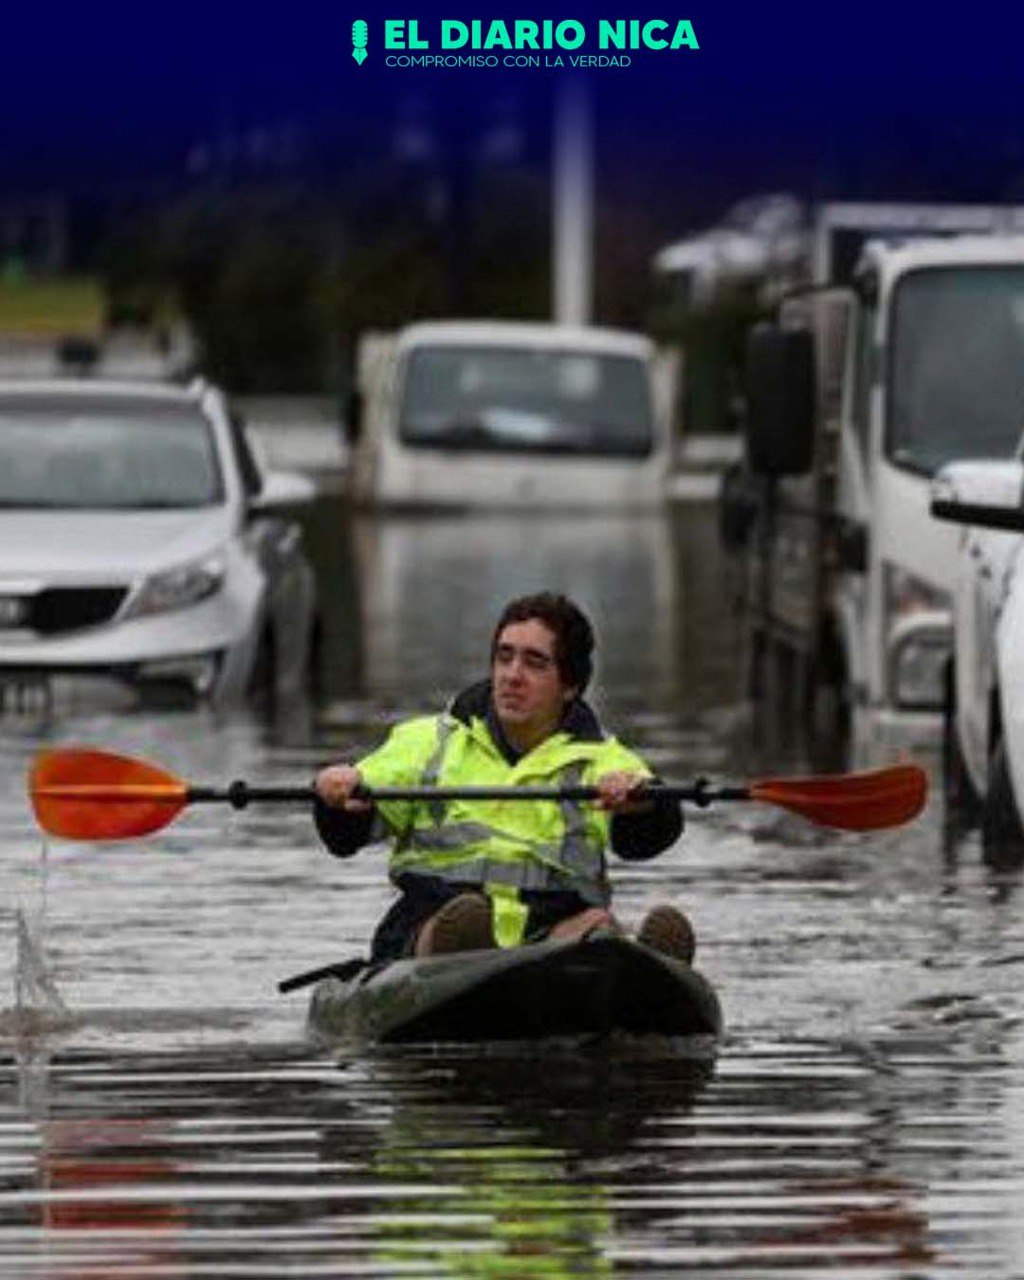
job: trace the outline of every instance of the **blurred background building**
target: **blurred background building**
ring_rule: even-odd
[[[50,329],[69,339],[133,329],[183,369],[196,363],[238,393],[346,395],[359,333],[441,315],[548,318],[552,309],[552,190],[558,91],[573,79],[571,72],[385,69],[372,22],[366,62],[351,58],[351,16],[291,12],[263,25],[242,11],[190,14],[186,5],[146,32],[113,16],[77,13],[50,30],[38,14],[16,12],[10,42],[22,56],[0,90],[8,137],[0,165],[0,331],[32,331],[32,315],[46,312]],[[665,342],[722,350],[765,303],[764,265],[778,284],[799,259],[809,209],[828,199],[1013,202],[1024,192],[1024,154],[1012,14],[960,26],[956,41],[911,14],[866,6],[841,42],[822,13],[744,10],[692,15],[701,48],[681,54],[634,52],[632,67],[593,73],[586,82],[592,319],[652,332]],[[686,409],[695,428],[713,432],[731,429],[726,373],[709,371]],[[689,254],[697,269],[687,276],[688,297],[666,264]]]

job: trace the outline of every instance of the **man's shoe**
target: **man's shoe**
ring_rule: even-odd
[[[693,960],[696,944],[694,931],[688,917],[682,912],[669,904],[662,904],[651,909],[643,921],[637,937],[639,942],[665,955],[688,964]]]
[[[495,944],[493,933],[491,903],[483,894],[467,892],[456,896],[443,905],[433,917],[431,944],[431,954],[437,954],[470,950],[493,948]]]

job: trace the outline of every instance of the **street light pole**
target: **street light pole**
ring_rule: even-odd
[[[591,323],[593,303],[593,211],[594,193],[592,112],[589,92],[583,82],[570,80],[563,83],[556,92],[554,108],[552,160],[552,300],[553,318],[558,324],[586,325]]]

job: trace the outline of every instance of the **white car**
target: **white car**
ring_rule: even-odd
[[[52,380],[0,383],[0,692],[8,702],[67,681],[97,678],[151,694],[179,691],[220,703],[237,701],[258,688],[279,693],[301,687],[307,678],[315,625],[315,579],[288,507],[310,500],[313,486],[301,476],[263,473],[250,448],[243,426],[217,390],[199,381],[186,388],[113,382]]]
[[[948,821],[959,827],[981,824],[983,856],[989,864],[1003,866],[1024,863],[1024,561],[1024,462],[1019,460],[959,462],[942,469],[932,486],[932,515],[965,526],[960,544],[953,602],[954,647],[946,687],[943,753],[944,786]]]

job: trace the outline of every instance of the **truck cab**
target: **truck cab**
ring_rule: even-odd
[[[956,560],[956,531],[930,519],[929,480],[946,463],[967,457],[1012,457],[1024,423],[1024,236],[993,233],[871,242],[864,245],[850,286],[812,289],[783,302],[774,321],[750,335],[747,454],[754,500],[745,543],[753,671],[783,662],[808,714],[813,716],[823,690],[849,714],[854,760],[870,761],[900,748],[938,745],[951,640],[950,597]]]

